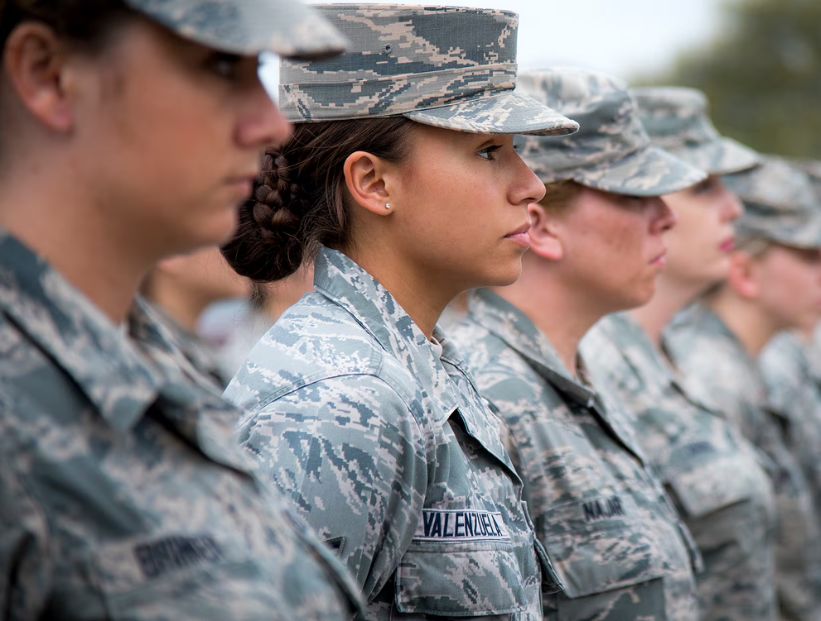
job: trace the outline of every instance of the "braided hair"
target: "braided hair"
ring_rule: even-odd
[[[343,168],[347,157],[355,151],[365,151],[391,162],[399,162],[404,158],[407,148],[407,135],[413,123],[403,117],[379,118],[297,124],[293,138],[285,147],[267,149],[263,155],[260,173],[255,183],[252,197],[239,207],[238,227],[233,238],[222,247],[223,255],[236,272],[257,282],[270,282],[284,278],[295,272],[305,261],[311,261],[323,245],[343,249],[350,241],[349,219]]]

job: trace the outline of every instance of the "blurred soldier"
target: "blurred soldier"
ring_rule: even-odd
[[[168,334],[134,298],[141,278],[159,258],[222,242],[233,230],[236,205],[247,196],[262,147],[288,138],[290,126],[271,103],[257,77],[257,54],[264,49],[286,54],[326,54],[340,50],[343,40],[326,22],[302,4],[294,1],[84,0],[10,0],[0,4],[0,30],[3,42],[0,102],[2,133],[0,203],[0,482],[0,615],[4,619],[347,619],[355,611],[356,590],[343,568],[255,475],[231,432],[239,415],[197,376],[185,374]]]
[[[297,122],[294,138],[283,149],[269,152],[254,198],[241,209],[240,230],[223,252],[239,272],[259,282],[284,278],[315,257],[315,290],[286,312],[254,349],[225,394],[250,412],[241,422],[240,439],[259,460],[262,471],[290,495],[302,513],[353,572],[369,604],[369,619],[461,617],[468,618],[541,619],[541,582],[551,591],[560,588],[521,501],[521,482],[500,440],[499,423],[478,395],[454,349],[435,325],[442,311],[459,292],[478,285],[507,284],[518,278],[527,244],[528,204],[541,199],[545,188],[514,151],[513,133],[566,134],[579,126],[539,103],[515,93],[517,15],[501,10],[382,5],[326,5],[320,10],[352,40],[351,52],[336,60],[281,63],[281,92],[290,118]]]
[[[769,457],[777,507],[776,560],[777,595],[783,618],[814,620],[821,618],[820,525],[813,507],[810,488],[797,459],[785,441],[793,432],[789,418],[773,408],[755,358],[776,333],[815,321],[821,302],[821,215],[806,174],[776,158],[766,158],[759,168],[725,177],[727,183],[744,201],[745,213],[737,224],[737,250],[733,255],[728,280],[671,323],[665,342],[696,397],[724,414],[740,431]]]
[[[192,253],[170,257],[162,260],[155,266],[144,280],[141,287],[142,294],[153,306],[157,318],[168,330],[177,346],[196,371],[212,381],[221,393],[231,376],[224,375],[220,368],[216,350],[197,334],[200,318],[209,306],[222,300],[248,297],[251,291],[251,282],[235,273],[226,263],[217,246],[211,246]]]
[[[821,515],[821,431],[821,332],[819,319],[821,312],[819,307],[819,313],[814,322],[810,316],[799,329],[779,334],[767,346],[760,357],[760,363],[768,389],[771,402],[780,411],[790,418],[791,432],[787,440],[793,452],[799,459],[813,490],[816,514]],[[801,167],[809,173],[816,193],[816,209],[821,210],[821,162],[804,162]]]
[[[664,256],[663,234],[675,221],[659,196],[684,189],[702,181],[706,175],[651,145],[624,84],[604,75],[573,69],[560,69],[522,75],[519,89],[578,120],[582,128],[578,135],[560,139],[527,138],[522,155],[547,186],[547,198],[531,207],[531,250],[525,257],[522,278],[510,287],[480,290],[470,297],[468,318],[452,336],[466,351],[480,391],[508,425],[510,450],[525,484],[525,494],[540,539],[549,551],[567,591],[563,594],[545,593],[545,618],[562,620],[693,619],[699,618],[688,535],[647,464],[619,405],[606,402],[587,379],[586,363],[577,354],[578,341],[601,316],[648,301]]]
[[[676,226],[667,233],[667,265],[658,277],[652,302],[627,314],[612,315],[604,319],[583,339],[582,350],[596,385],[607,388],[635,417],[635,430],[640,443],[663,480],[698,545],[704,561],[704,569],[697,577],[702,620],[776,620],[774,539],[775,511],[772,487],[755,448],[720,412],[712,410],[687,392],[665,354],[661,332],[678,311],[727,275],[733,246],[733,223],[742,213],[740,201],[726,189],[719,176],[748,169],[758,162],[754,152],[718,134],[707,115],[707,101],[701,92],[682,88],[645,88],[633,90],[644,126],[654,144],[711,174],[703,183],[663,197],[676,217]]]

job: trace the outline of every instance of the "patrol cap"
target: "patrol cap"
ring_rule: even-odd
[[[821,161],[815,160],[800,160],[793,162],[798,166],[806,173],[807,173],[819,199],[821,199]]]
[[[732,139],[721,136],[708,116],[708,100],[700,90],[680,87],[646,87],[630,89],[638,107],[640,119],[653,144],[664,149],[694,166],[714,175],[726,175],[751,168],[758,163],[758,156],[754,151]]]
[[[390,4],[317,5],[318,10],[351,41],[348,52],[336,58],[304,61],[282,60],[280,70],[280,109],[290,121],[299,123],[401,115],[422,124],[474,133],[501,134],[567,134],[578,130],[579,125],[543,104],[515,92],[518,16],[508,11],[457,7],[394,5]]]
[[[334,28],[313,9],[299,0],[124,0],[128,6],[168,28],[180,36],[211,48],[241,55],[255,55],[266,51],[289,57],[308,57],[333,55],[345,50],[346,41]]]
[[[640,122],[635,104],[624,83],[607,75],[576,68],[553,68],[521,74],[517,91],[534,97],[548,105],[556,108],[579,122],[581,129],[576,135],[560,138],[525,138],[521,153],[524,160],[545,183],[571,180],[587,187],[618,194],[641,196],[658,196],[678,191],[694,185],[707,178],[705,173],[658,148],[651,146],[649,137]]]
[[[726,184],[744,202],[745,212],[736,223],[738,239],[761,239],[800,248],[821,248],[821,206],[807,174],[795,165],[771,156],[763,156],[759,166],[750,170],[724,177]]]

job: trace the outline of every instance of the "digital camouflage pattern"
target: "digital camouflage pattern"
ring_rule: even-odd
[[[732,139],[721,136],[708,116],[708,104],[706,96],[699,90],[681,87],[642,87],[629,90],[637,103],[641,123],[655,145],[696,167],[712,175],[724,175],[748,169],[758,164],[759,157],[754,151]]]
[[[124,0],[126,4],[185,38],[209,47],[241,55],[254,55],[268,51],[287,57],[307,57],[337,54],[346,48],[346,40],[316,11],[301,0]]]
[[[348,52],[338,58],[300,62],[283,60],[280,69],[280,98],[283,112],[292,122],[308,122],[403,115],[421,124],[474,133],[503,134],[530,133],[550,135],[573,133],[579,125],[539,102],[515,93],[518,16],[508,11],[470,8],[379,4],[331,5],[317,6],[320,12],[351,41]]]
[[[818,518],[813,509],[811,490],[797,460],[785,442],[785,436],[790,434],[790,420],[773,409],[768,399],[765,384],[755,360],[750,357],[742,345],[717,315],[702,305],[696,305],[679,315],[667,330],[665,343],[677,365],[682,371],[688,390],[700,400],[724,416],[770,459],[770,474],[776,498],[777,521],[776,540],[776,590],[782,618],[817,621],[821,616],[821,535]]]
[[[581,350],[594,384],[623,406],[632,419],[639,443],[660,477],[699,547],[705,567],[697,576],[701,620],[774,621],[778,616],[775,596],[774,551],[775,510],[772,486],[758,451],[725,419],[688,395],[672,369],[641,327],[626,314],[616,314],[602,320],[583,338]]]
[[[705,179],[707,174],[652,145],[639,120],[636,106],[624,82],[603,74],[575,68],[556,68],[520,74],[517,91],[561,111],[578,122],[581,128],[577,134],[559,139],[530,137],[521,139],[520,154],[544,183],[571,180],[587,187],[614,193],[638,196],[657,196],[685,189]]]
[[[150,306],[153,319],[162,326],[170,343],[182,354],[185,372],[191,374],[197,373],[212,384],[214,389],[221,393],[230,379],[221,370],[217,356],[217,352],[196,334],[189,331],[178,323],[156,304],[144,301],[146,305]]]
[[[548,592],[558,589],[557,579],[536,539],[522,499],[521,483],[500,439],[500,423],[480,399],[451,346],[439,332],[431,343],[385,288],[344,254],[325,248],[315,264],[315,290],[286,312],[251,352],[245,365],[229,385],[226,395],[248,412],[240,424],[240,442],[258,458],[263,474],[275,482],[354,574],[369,604],[368,619],[456,617],[541,620],[541,561]]]
[[[805,343],[798,333],[785,332],[772,339],[758,359],[768,391],[769,398],[774,407],[787,416],[790,422],[790,434],[786,439],[790,449],[798,459],[812,488],[816,515],[821,515],[821,461],[818,456],[821,445],[821,379],[813,365],[809,343]]]
[[[232,434],[239,414],[198,376],[185,376],[179,365],[179,356],[145,306],[137,305],[123,329],[118,329],[57,273],[11,236],[0,236],[0,568],[0,616],[8,620],[50,618],[78,620],[281,619],[348,619],[353,614],[357,588],[338,562],[264,484],[252,474],[251,465]]]
[[[525,495],[539,538],[548,550],[566,590],[563,594],[544,594],[545,618],[553,620],[698,619],[698,608],[692,565],[698,554],[690,547],[689,534],[679,520],[656,478],[647,469],[630,427],[611,404],[605,404],[599,394],[566,370],[543,333],[520,311],[495,294],[483,289],[471,295],[468,318],[452,332],[453,339],[463,346],[480,391],[507,424],[509,448],[525,485]]]
[[[741,242],[746,239],[761,239],[802,248],[821,248],[821,201],[815,193],[808,175],[796,166],[784,160],[773,157],[763,157],[760,166],[753,169],[724,177],[726,184],[744,203],[744,214],[735,224],[737,236]]]

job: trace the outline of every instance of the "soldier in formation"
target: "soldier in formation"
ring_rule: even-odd
[[[676,217],[676,225],[667,235],[667,265],[657,278],[656,291],[649,303],[630,312],[606,317],[585,338],[582,347],[595,383],[629,411],[638,440],[666,487],[697,543],[705,566],[697,575],[700,619],[776,620],[774,549],[775,508],[771,483],[755,446],[718,410],[712,409],[689,392],[665,352],[664,329],[677,313],[729,274],[734,239],[733,224],[743,211],[738,199],[724,185],[720,176],[753,168],[759,159],[752,151],[718,134],[707,116],[705,96],[697,91],[681,88],[645,88],[633,90],[643,123],[655,145],[663,148],[711,175],[700,184],[663,197]]]
[[[579,356],[578,343],[590,327],[606,314],[641,304],[651,297],[663,250],[663,234],[675,223],[660,196],[686,189],[704,180],[703,172],[651,145],[626,86],[611,77],[575,69],[557,69],[522,75],[519,88],[578,121],[584,129],[577,134],[559,139],[527,137],[522,154],[548,189],[544,201],[531,205],[531,249],[524,261],[523,276],[512,286],[477,291],[471,298],[466,322],[453,331],[453,339],[463,347],[479,388],[507,425],[509,450],[525,484],[525,495],[538,535],[548,551],[566,588],[562,594],[544,593],[546,619],[698,619],[693,571],[699,561],[685,530],[651,469],[619,404],[606,401],[588,380],[586,360]]]
[[[258,459],[263,476],[273,481],[350,569],[368,604],[369,619],[436,617],[542,619],[541,594],[563,588],[534,532],[522,496],[521,481],[503,445],[499,422],[481,399],[456,350],[435,326],[444,307],[460,292],[473,287],[509,284],[519,276],[528,238],[528,205],[543,198],[545,187],[514,151],[513,134],[568,134],[579,127],[540,102],[515,92],[517,16],[507,11],[437,7],[330,5],[318,8],[352,42],[341,59],[282,62],[280,74],[283,109],[296,126],[293,138],[285,147],[267,152],[254,198],[242,207],[238,232],[223,253],[240,273],[263,282],[287,277],[306,261],[313,261],[315,290],[290,309],[253,349],[225,395],[247,412],[240,424],[240,442]]]

